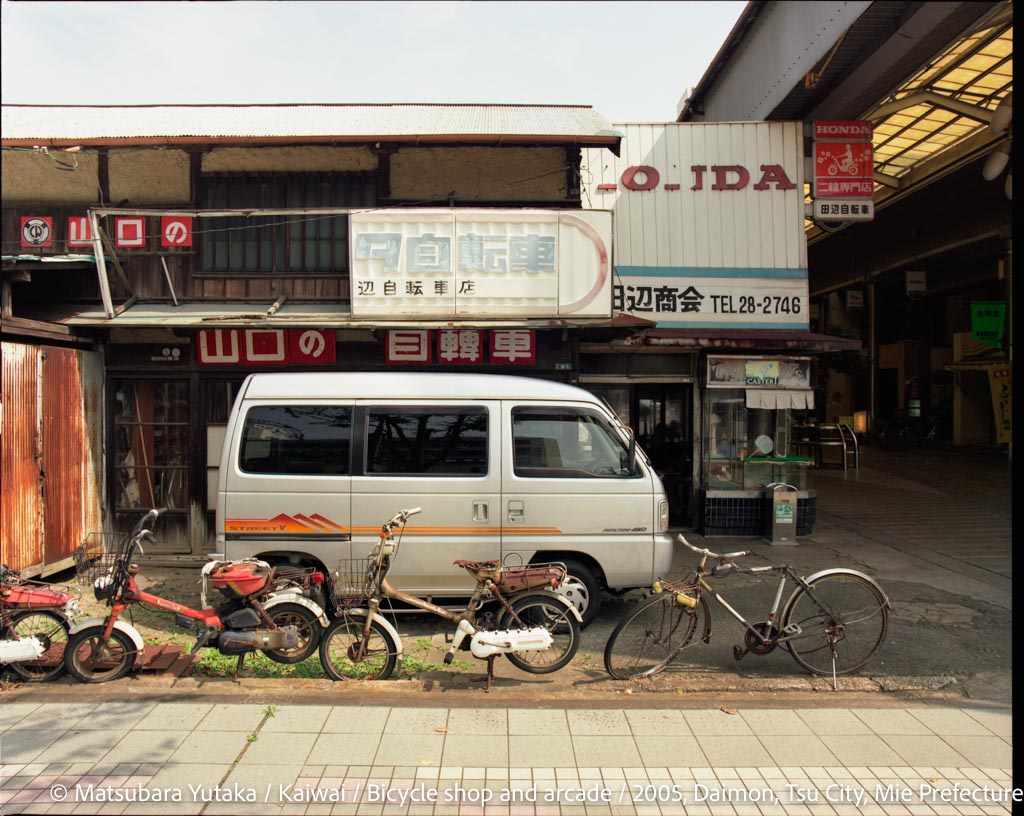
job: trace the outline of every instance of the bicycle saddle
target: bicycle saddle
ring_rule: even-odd
[[[464,560],[457,560],[452,563],[465,569],[479,581],[482,582],[489,579],[495,583],[500,583],[503,569],[499,561],[495,560],[491,560],[479,562]]]

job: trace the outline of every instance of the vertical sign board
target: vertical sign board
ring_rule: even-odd
[[[666,327],[807,329],[809,312],[803,190],[804,179],[802,122],[742,122],[738,123],[684,123],[615,125],[624,134],[619,158],[606,149],[583,149],[583,200],[593,207],[614,209],[615,274],[613,307]]]
[[[1012,441],[1012,373],[1008,364],[988,365],[988,373],[994,413],[996,440],[997,444],[1005,444]]]
[[[352,286],[352,318],[501,316],[506,317],[609,317],[611,305],[611,213],[601,211],[414,209],[351,214],[349,218]]]

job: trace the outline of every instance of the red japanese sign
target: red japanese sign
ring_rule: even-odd
[[[21,246],[25,248],[47,248],[53,246],[53,221],[51,216],[28,216],[21,218]]]
[[[536,363],[536,330],[456,330],[446,329],[437,331],[423,330],[392,330],[388,331],[385,359],[388,364],[436,363],[446,365],[488,364],[495,365],[527,365]]]
[[[387,364],[429,363],[431,359],[430,332],[426,330],[389,330],[387,336],[385,357]]]
[[[92,246],[93,238],[90,221],[88,217],[68,217],[68,232],[67,242],[68,246]]]
[[[536,332],[532,330],[491,330],[490,355],[489,361],[493,364],[506,365],[513,364],[520,365],[536,363]]]
[[[288,330],[289,348],[288,356],[290,364],[333,364],[336,360],[335,336],[333,330],[302,329],[304,330]]]
[[[162,216],[161,221],[161,247],[192,247],[192,216]]]
[[[484,362],[484,332],[476,330],[442,330],[437,332],[437,359],[439,363],[454,364],[480,364]]]
[[[874,193],[873,168],[873,149],[871,143],[855,142],[815,142],[813,146],[814,168],[814,197],[872,197]]]
[[[871,141],[874,125],[869,121],[854,120],[856,121],[814,121],[813,126],[813,140],[830,141]]]
[[[119,248],[143,248],[146,244],[145,217],[121,217],[115,218],[115,246]]]
[[[259,366],[309,365],[333,364],[335,360],[335,339],[334,330],[294,329],[204,329],[199,331],[197,340],[199,365],[236,365]]]

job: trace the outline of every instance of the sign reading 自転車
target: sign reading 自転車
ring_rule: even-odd
[[[870,199],[816,199],[813,203],[814,219],[830,221],[869,221],[873,219],[874,213],[874,202]]]
[[[527,329],[501,330],[470,330],[452,329],[436,330],[414,329],[388,330],[385,352],[385,361],[390,365],[435,363],[443,365],[532,365],[536,363],[536,331]]]
[[[611,213],[603,211],[425,209],[355,213],[350,216],[352,318],[411,316],[421,317],[538,316],[610,317],[611,267]]]

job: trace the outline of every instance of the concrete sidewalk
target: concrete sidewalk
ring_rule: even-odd
[[[0,708],[3,813],[192,814],[465,814],[469,816],[554,816],[558,814],[936,814],[1010,814],[1012,719],[1009,710],[934,707],[874,708],[570,710],[529,708],[428,708],[187,703],[114,702],[97,704],[11,703]]]
[[[998,458],[933,451],[889,452],[865,448],[860,471],[822,470],[817,477],[819,520],[814,535],[796,547],[775,547],[748,539],[708,539],[712,549],[751,549],[768,560],[785,560],[804,573],[841,564],[876,576],[894,603],[886,645],[876,660],[832,693],[825,680],[808,676],[783,652],[735,663],[730,648],[742,635],[735,623],[716,613],[713,641],[642,685],[610,680],[599,657],[625,602],[610,595],[570,667],[549,676],[524,675],[502,662],[492,696],[479,691],[483,663],[465,674],[434,670],[384,684],[330,683],[325,680],[127,679],[96,687],[67,681],[4,691],[0,704],[0,813],[226,814],[311,813],[505,816],[709,814],[1010,814],[1006,795],[1012,768],[1012,556],[1009,466]],[[411,618],[398,619],[407,647],[445,628],[431,618],[418,633]],[[757,607],[754,587],[738,575],[721,586],[729,596]],[[674,568],[681,575],[692,563],[692,554],[679,552]]]

